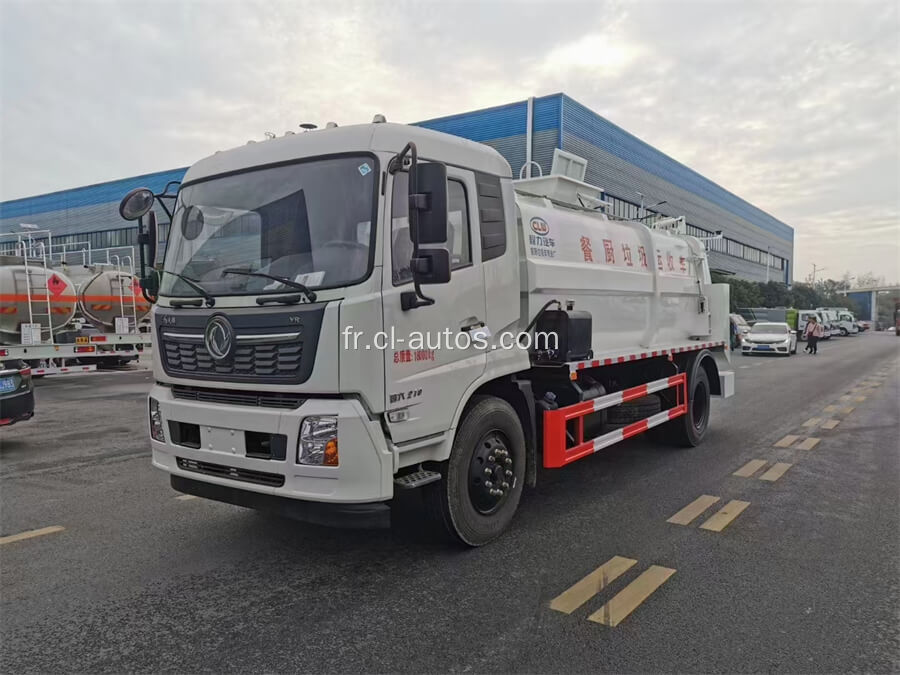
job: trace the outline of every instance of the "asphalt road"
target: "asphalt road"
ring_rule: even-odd
[[[199,499],[178,499],[166,476],[150,467],[145,436],[145,393],[152,379],[147,370],[40,381],[36,419],[0,432],[0,536],[54,526],[65,529],[0,545],[0,667],[4,671],[346,671],[637,672],[660,671],[897,672],[900,668],[900,447],[899,340],[884,333],[822,342],[818,357],[735,357],[738,396],[715,404],[710,436],[700,448],[672,451],[639,437],[566,468],[541,474],[538,488],[527,491],[511,532],[478,551],[450,548],[431,536],[420,519],[415,494],[401,501],[391,531],[328,530]],[[621,575],[567,592],[578,606],[569,613],[558,611],[560,594],[617,556],[634,561]],[[686,526],[666,521],[703,495],[719,498]],[[721,532],[701,528],[718,510],[735,511],[749,503]],[[746,477],[733,475],[754,460]]]

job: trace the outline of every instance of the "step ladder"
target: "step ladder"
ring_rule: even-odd
[[[52,303],[49,286],[48,285],[50,272],[47,263],[46,248],[42,241],[27,249],[23,246],[23,265],[25,272],[25,278],[29,324],[39,323],[41,327],[40,342],[44,342],[43,333],[44,327],[41,318],[46,317],[47,328],[49,332],[49,339],[52,340],[53,332]],[[43,285],[36,285],[32,280],[31,276],[40,270],[43,274]],[[28,262],[32,255],[40,264]],[[40,299],[36,300],[34,293],[41,293]],[[46,309],[46,311],[35,311],[38,309]],[[39,252],[35,257],[35,250]]]

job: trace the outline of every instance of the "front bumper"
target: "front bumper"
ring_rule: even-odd
[[[169,387],[155,385],[149,395],[158,401],[166,437],[165,443],[151,439],[152,465],[188,481],[230,488],[198,495],[244,505],[258,507],[264,502],[272,506],[282,499],[335,504],[368,504],[389,500],[393,495],[394,456],[388,448],[378,420],[371,419],[359,401],[351,399],[309,398],[294,410],[257,406],[211,403],[176,399]],[[302,419],[312,415],[332,415],[338,418],[339,466],[310,466],[297,464],[297,445]],[[287,439],[287,452],[284,460],[247,457],[245,432],[285,435]],[[199,425],[199,447],[190,447],[173,442],[170,421]],[[236,501],[235,492],[272,496],[275,500],[258,500],[253,504]],[[254,480],[263,475],[268,485]],[[315,517],[301,519],[322,522],[321,518]],[[285,507],[275,507],[276,511],[285,512]]]
[[[23,392],[8,395],[0,399],[0,426],[6,426],[21,421],[29,419],[34,415],[34,396],[33,391],[29,391]]]
[[[786,354],[790,352],[790,344],[780,344],[782,343],[764,345],[760,344],[747,344],[746,342],[741,347],[742,353],[747,354],[753,353],[766,354]]]

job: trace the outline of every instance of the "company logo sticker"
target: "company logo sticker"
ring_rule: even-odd
[[[541,236],[548,235],[550,230],[549,225],[545,220],[539,217],[535,217],[531,219],[530,224],[532,231]]]
[[[371,172],[372,170],[368,163],[362,163],[358,168],[359,173],[363,176],[365,176]]]

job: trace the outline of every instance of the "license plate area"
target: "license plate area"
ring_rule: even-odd
[[[4,378],[0,378],[0,393],[7,393],[15,391],[16,387],[15,379],[11,377],[6,377]]]
[[[772,349],[770,345],[759,345],[758,344],[757,349],[763,351],[767,351]]]

